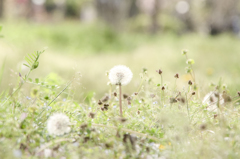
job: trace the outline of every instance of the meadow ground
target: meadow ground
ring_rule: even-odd
[[[2,22],[3,28],[1,34],[5,36],[0,39],[0,69],[1,92],[0,111],[1,115],[0,130],[1,153],[0,158],[10,158],[14,157],[32,158],[51,157],[80,158],[192,158],[239,158],[240,137],[239,116],[239,101],[238,92],[240,88],[240,67],[239,63],[240,51],[239,39],[228,34],[212,37],[197,34],[177,35],[170,33],[160,33],[156,36],[152,36],[142,33],[127,32],[116,33],[101,25],[85,24],[70,22],[59,24],[39,24],[20,22]],[[128,66],[133,71],[133,79],[127,86],[123,86],[123,92],[130,97],[123,100],[123,119],[119,115],[119,108],[118,87],[107,85],[108,81],[107,72],[114,66],[120,64]],[[71,131],[63,135],[57,136],[51,135],[46,127],[48,119],[55,112],[62,112],[70,118]],[[40,51],[47,47],[44,53],[40,55],[38,67],[30,72],[29,77],[25,79],[28,69],[21,64],[26,63],[24,58],[35,51]],[[215,91],[215,97],[208,97],[208,103],[202,103],[203,98],[209,91]],[[97,104],[106,95],[112,97],[106,101],[105,106]],[[186,71],[185,67],[192,67],[195,75],[195,79]],[[187,59],[182,53],[183,48],[188,50]],[[193,59],[195,63],[186,63],[188,58]],[[160,75],[156,72],[159,68],[164,72]],[[179,79],[174,78],[175,73],[179,73]],[[209,110],[213,105],[217,107],[213,110]],[[193,81],[193,85],[188,84],[189,80]],[[117,92],[117,96],[113,96],[113,92]],[[73,83],[67,83],[73,79]],[[18,76],[20,71],[22,77]]]

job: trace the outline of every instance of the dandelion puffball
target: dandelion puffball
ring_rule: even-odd
[[[208,106],[207,105],[207,110],[215,112],[217,112],[218,107],[217,105],[219,99],[219,104],[222,105],[224,104],[224,99],[222,95],[222,94],[219,93],[219,94],[215,92],[208,92],[210,93],[206,94],[202,102],[203,104],[207,104]]]
[[[131,80],[133,75],[130,69],[127,67],[123,65],[117,65],[119,66],[115,66],[110,70],[109,75],[110,82],[115,85],[127,85]]]
[[[49,118],[47,122],[47,129],[50,135],[62,135],[66,133],[69,133],[70,131],[70,126],[69,128],[70,122],[69,117],[62,113],[56,113],[49,117]]]

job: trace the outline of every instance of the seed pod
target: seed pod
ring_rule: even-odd
[[[127,94],[123,94],[123,98],[125,99],[129,97],[128,96]]]
[[[79,127],[82,129],[83,129],[87,128],[87,124],[83,124]]]
[[[104,109],[107,110],[108,110],[109,104],[104,104]]]
[[[90,112],[89,115],[89,117],[93,119],[95,117],[95,113]]]
[[[175,98],[171,97],[170,99],[170,103],[176,103],[177,101]]]
[[[179,78],[179,74],[177,74],[179,73],[175,74],[174,78],[175,76],[175,78]]]
[[[125,118],[120,118],[120,121],[123,123],[127,121],[127,119]]]
[[[161,75],[162,74],[162,70],[160,69],[155,71],[157,72],[157,73]]]
[[[203,123],[200,127],[201,130],[205,130],[206,129],[206,125],[204,124]]]
[[[101,100],[99,100],[98,105],[102,105],[103,104]]]
[[[102,102],[107,102],[109,100],[109,96],[107,94],[102,100]]]
[[[192,85],[193,84],[191,80],[189,80],[188,83],[190,85]]]

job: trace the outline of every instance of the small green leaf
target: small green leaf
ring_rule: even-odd
[[[26,64],[22,64],[24,65],[29,68],[30,68],[30,66]]]
[[[49,97],[47,95],[43,98],[46,100],[49,100]]]
[[[158,88],[160,85],[161,84],[157,84]]]
[[[39,83],[39,79],[37,77],[35,80],[36,83]]]
[[[30,78],[27,79],[31,82],[32,82],[32,79]]]

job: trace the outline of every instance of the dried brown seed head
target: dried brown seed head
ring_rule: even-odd
[[[178,98],[177,99],[177,100],[184,104],[185,102],[185,98],[184,97],[180,97]]]
[[[93,119],[95,117],[95,113],[91,112],[89,113],[89,117]]]
[[[229,95],[228,96],[225,92],[222,96],[224,100],[224,103],[231,102],[232,100],[232,99]]]
[[[190,85],[192,85],[193,84],[191,80],[189,80],[188,83]]]
[[[117,94],[115,91],[113,94],[116,98]]]
[[[179,73],[175,74],[174,78],[175,76],[175,78],[179,78],[179,74],[177,74]]]
[[[105,110],[108,110],[109,104],[105,104],[103,105]]]
[[[102,100],[102,102],[107,102],[109,100],[109,96],[107,94]]]
[[[212,96],[211,95],[209,101],[210,99],[210,103],[214,102],[214,100]]]
[[[155,71],[157,72],[157,73],[161,75],[162,74],[162,70],[160,69]]]
[[[125,122],[128,120],[125,118],[120,118],[120,122],[124,123]]]
[[[87,127],[88,125],[87,124],[83,124],[79,127],[82,129],[88,128]]]
[[[205,130],[206,129],[206,125],[204,124],[203,123],[200,127],[201,130]]]
[[[192,95],[195,95],[196,93],[197,92],[192,92]]]
[[[98,105],[102,105],[103,104],[101,100],[99,100]]]
[[[125,99],[129,97],[128,96],[127,94],[123,94],[123,98]]]
[[[176,103],[177,101],[175,98],[171,97],[170,99],[170,103]]]
[[[165,90],[165,87],[163,85],[161,89],[164,90]]]

